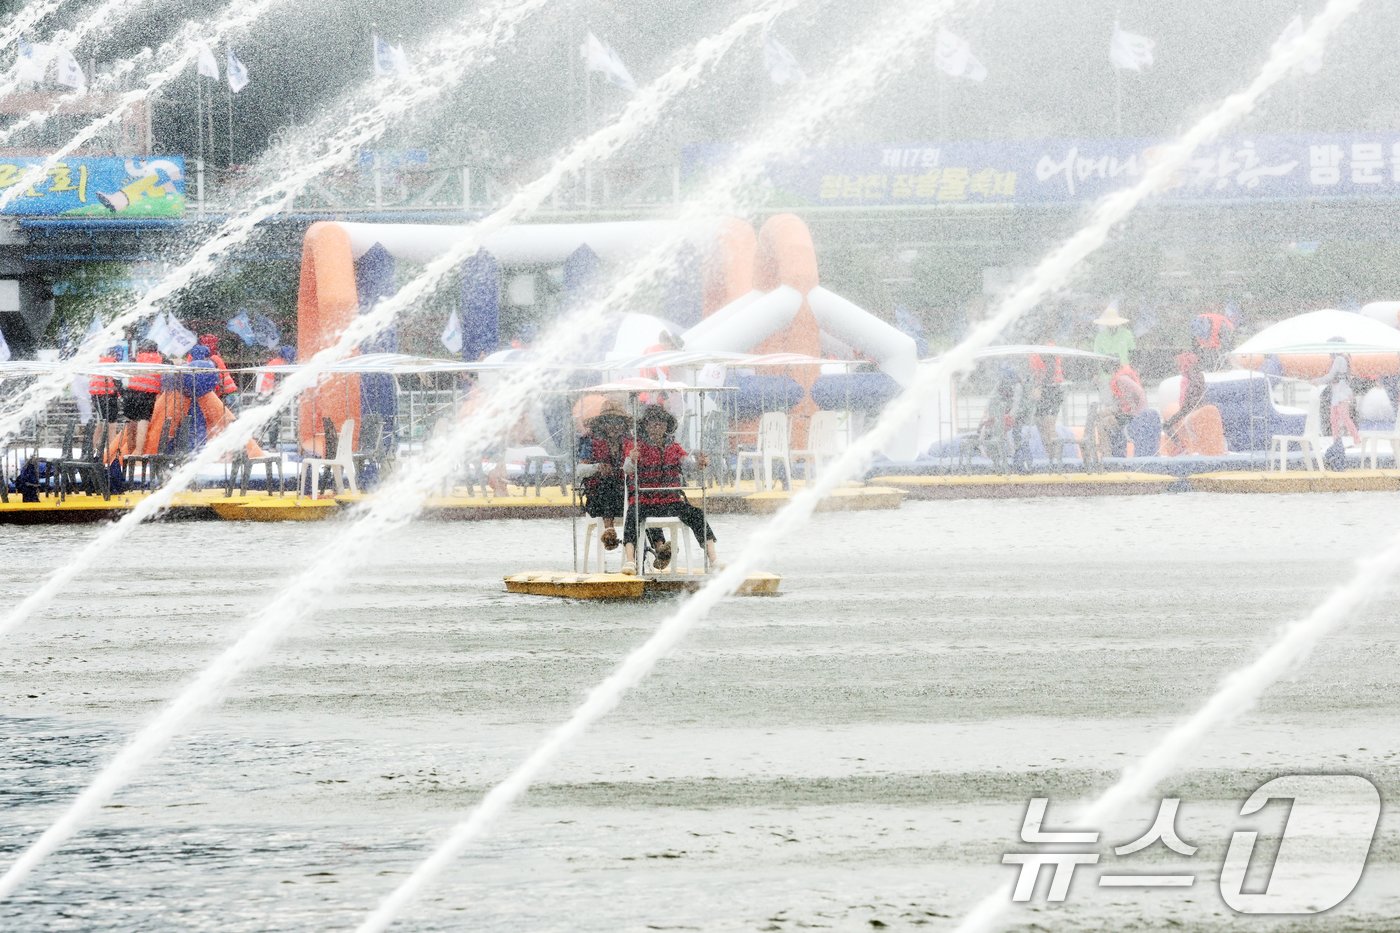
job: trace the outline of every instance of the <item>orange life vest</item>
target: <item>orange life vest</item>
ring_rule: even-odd
[[[1197,316],[1196,320],[1204,322],[1209,328],[1207,335],[1199,336],[1200,332],[1206,330],[1205,326],[1198,329],[1197,346],[1203,349],[1220,349],[1222,345],[1222,336],[1234,333],[1235,325],[1224,315],[1212,312],[1208,312]]]
[[[220,375],[220,380],[216,394],[223,396],[236,393],[239,388],[229,372],[221,355],[211,350],[209,360],[214,363]]]
[[[151,371],[139,373],[129,377],[127,387],[130,391],[154,394],[161,392],[161,373]],[[160,364],[164,361],[160,353],[149,351],[144,351],[136,353],[135,362],[143,364]]]
[[[274,392],[279,374],[271,372],[263,372],[258,376],[257,391],[258,395],[269,395]],[[277,366],[286,365],[287,361],[280,354],[267,361],[267,366]]]
[[[93,375],[89,377],[89,394],[93,396],[102,395],[115,395],[117,391],[117,383],[112,377],[105,374]],[[105,355],[99,358],[99,363],[114,363],[118,361],[111,355]]]

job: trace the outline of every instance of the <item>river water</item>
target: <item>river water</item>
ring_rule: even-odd
[[[400,921],[401,930],[650,930],[947,929],[983,894],[1014,877],[1001,855],[1014,849],[1029,796],[1050,796],[1048,826],[1067,822],[1078,806],[1210,694],[1223,673],[1254,658],[1283,622],[1303,613],[1352,572],[1352,562],[1394,531],[1400,495],[1271,496],[1188,496],[911,503],[896,512],[819,515],[801,541],[770,557],[784,595],[727,602]],[[299,625],[267,661],[0,908],[0,930],[323,930],[353,925],[653,627],[673,603],[588,604],[506,595],[502,574],[568,564],[567,534],[557,522],[421,523],[394,537],[333,603]],[[6,864],[49,823],[119,744],[242,629],[243,619],[336,534],[335,525],[183,523],[144,526],[120,556],[0,645],[0,858]],[[1243,801],[1264,779],[1285,772],[1347,772],[1367,775],[1388,799],[1400,799],[1400,647],[1392,589],[1266,696],[1264,703],[1201,746],[1163,793],[1181,798],[1179,835],[1201,849],[1188,860],[1157,847],[1116,864],[1129,871],[1191,870],[1192,888],[1108,890],[1077,881],[1064,904],[1033,903],[1011,919],[1061,929],[1395,929],[1400,912],[1400,839],[1395,818],[1383,816],[1365,877],[1349,900],[1321,917],[1269,919],[1232,914],[1217,891],[1218,865]],[[91,533],[91,528],[0,529],[0,600],[10,604]],[[1138,838],[1157,812],[1155,799],[1104,834],[1111,845]],[[761,518],[720,519],[721,548],[739,545]],[[1326,839],[1309,842],[1318,862],[1327,861]]]

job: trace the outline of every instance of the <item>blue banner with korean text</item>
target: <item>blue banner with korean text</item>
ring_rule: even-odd
[[[987,204],[1038,204],[1091,201],[1136,182],[1170,141],[1133,139],[1067,140],[963,142],[850,147],[800,151],[767,166],[773,201],[782,206],[873,206]],[[1255,136],[1221,140],[1200,148],[1162,197],[1179,201],[1202,201],[1385,197],[1400,197],[1400,131],[1382,133],[1302,136]],[[683,156],[685,173],[689,178],[722,161],[733,150],[723,145],[688,146]]]
[[[29,182],[23,192],[6,206],[3,213],[16,215],[108,218],[177,218],[183,215],[185,204],[184,158],[180,156],[125,157],[66,157],[49,168],[41,178]],[[24,181],[29,173],[46,161],[39,157],[0,157],[0,190],[8,190]]]

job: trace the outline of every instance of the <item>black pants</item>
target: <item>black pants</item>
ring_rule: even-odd
[[[624,544],[636,544],[636,529],[649,518],[664,517],[675,517],[692,530],[698,542],[715,541],[716,537],[706,521],[702,511],[686,501],[656,505],[639,505],[637,510],[627,516],[624,537]]]

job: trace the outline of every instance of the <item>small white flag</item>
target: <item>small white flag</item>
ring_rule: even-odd
[[[454,354],[460,354],[463,348],[464,337],[460,312],[454,309],[449,315],[448,320],[440,338],[442,343],[448,351]]]
[[[56,66],[56,82],[60,84],[79,91],[86,91],[87,81],[85,73],[70,50],[59,46],[54,46],[54,59]]]
[[[158,312],[152,320],[143,338],[155,343],[159,352],[166,355],[166,349],[170,342],[170,331],[168,314]]]
[[[196,335],[176,319],[173,315],[166,314],[164,341],[158,348],[163,355],[177,358],[182,357],[190,351],[198,342]]]
[[[1139,72],[1151,67],[1154,63],[1153,54],[1155,43],[1151,38],[1122,30],[1116,22],[1110,45],[1110,59],[1114,67]]]
[[[374,33],[373,38],[374,62],[374,69],[376,77],[393,77],[406,75],[409,71],[407,57],[401,45],[392,45]]]
[[[625,65],[614,51],[599,40],[593,33],[589,32],[581,49],[588,70],[602,72],[607,80],[619,87],[632,92],[636,92],[636,84]]]
[[[236,56],[231,45],[227,50],[226,60],[228,85],[233,93],[239,93],[249,82],[248,71],[246,67]]]
[[[53,46],[41,43],[29,43],[21,40],[18,45],[18,56],[16,66],[16,79],[41,84],[45,79],[46,71],[54,53]]]
[[[779,86],[804,80],[806,76],[796,59],[788,49],[769,33],[765,33],[763,52],[765,65],[773,82]]]
[[[963,39],[945,28],[940,27],[937,37],[934,55],[935,63],[940,70],[953,77],[978,82],[985,80],[987,73],[985,66],[972,54],[969,44]]]
[[[221,77],[216,57],[206,42],[202,41],[197,41],[192,44],[196,53],[197,73],[201,76],[217,80]]]
[[[0,331],[0,362],[8,362],[11,358],[11,351],[2,331]]]
[[[1273,48],[1275,52],[1295,40],[1304,33],[1305,29],[1302,15],[1298,14],[1291,21],[1275,43]],[[1322,58],[1320,54],[1310,51],[1302,60],[1298,67],[1305,74],[1314,75],[1320,72],[1323,66]]]

